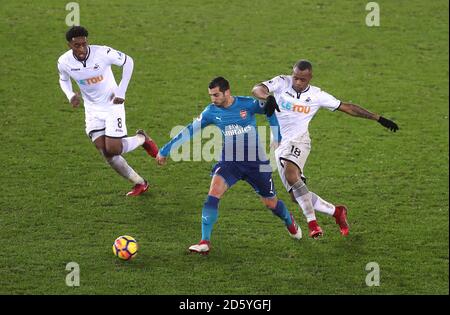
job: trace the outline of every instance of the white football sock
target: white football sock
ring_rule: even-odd
[[[121,139],[122,141],[122,154],[133,151],[134,150],[138,147],[143,145],[145,138],[143,135],[139,134],[135,135],[137,136],[123,138]]]
[[[335,212],[335,206],[332,204],[324,200],[319,196],[313,192],[310,192],[311,194],[312,203],[315,210],[329,215],[332,216]]]
[[[303,211],[303,213],[306,218],[308,223],[312,221],[316,220],[314,209],[312,202],[312,196],[305,184],[301,179],[299,181],[295,183],[292,187],[292,191],[295,198]]]
[[[130,181],[135,184],[141,184],[145,182],[145,180],[140,176],[131,168],[123,157],[119,155],[117,155],[110,158],[106,158],[107,161],[114,170],[122,176]]]

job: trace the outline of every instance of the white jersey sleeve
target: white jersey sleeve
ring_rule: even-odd
[[[60,80],[65,81],[71,80],[69,75],[62,64],[58,61],[57,66],[59,74],[59,76]]]
[[[63,65],[58,61],[57,67],[58,67],[59,76],[59,80],[60,86],[62,90],[68,99],[70,101],[75,94],[73,91],[71,82],[70,77],[66,70],[65,70]]]
[[[335,97],[328,93],[324,91],[321,91],[317,94],[319,106],[323,107],[331,111],[334,111],[340,106],[341,102],[341,101],[335,98]]]
[[[124,65],[126,63],[127,59],[127,55],[119,51],[107,46],[103,46],[105,60],[110,64],[120,66],[120,67]]]
[[[115,92],[115,96],[118,97],[125,99],[125,95],[129,82],[130,82],[134,66],[134,62],[132,58],[128,56],[127,55],[127,59],[123,67],[122,66],[123,71],[122,75],[122,79],[118,87]]]
[[[273,93],[278,92],[285,88],[286,88],[287,85],[289,85],[289,81],[285,76],[281,75],[279,75],[267,81],[262,82],[262,84],[266,86],[268,88],[270,93]]]

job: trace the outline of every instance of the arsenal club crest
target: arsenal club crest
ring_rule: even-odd
[[[247,111],[245,110],[241,110],[240,113],[240,115],[242,119],[246,119],[247,115]]]

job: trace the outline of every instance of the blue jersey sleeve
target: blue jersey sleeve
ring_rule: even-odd
[[[253,99],[253,101],[251,105],[252,112],[258,114],[264,114],[264,110],[265,104],[264,102],[257,99]]]
[[[275,114],[274,114],[270,117],[265,116],[270,125],[271,131],[273,138],[274,141],[279,142],[281,141],[281,137],[280,128],[278,121]],[[253,99],[251,106],[252,112],[254,113],[261,114],[265,114],[265,102],[261,101],[257,99]]]
[[[267,120],[269,121],[271,132],[273,137],[273,141],[277,142],[281,142],[282,136],[281,137],[280,127],[277,119],[275,113],[272,116],[268,117],[266,115]]]
[[[164,157],[168,156],[172,150],[177,148],[187,141],[188,141],[199,131],[211,123],[209,118],[208,109],[207,107],[200,115],[199,117],[195,119],[192,123],[188,125],[184,128],[174,137],[166,144],[159,150],[159,154]]]

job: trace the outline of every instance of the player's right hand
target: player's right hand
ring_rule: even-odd
[[[73,108],[75,108],[79,107],[80,103],[80,93],[78,92],[76,92],[74,96],[71,98],[70,103],[71,103]]]
[[[383,126],[389,129],[394,132],[395,132],[399,129],[398,125],[394,122],[381,116],[380,117],[378,120],[379,123]]]
[[[266,100],[265,110],[265,114],[269,117],[271,117],[275,111],[276,109],[279,113],[280,111],[279,107],[273,95],[269,95]]]
[[[158,152],[158,154],[155,159],[156,159],[158,165],[162,165],[166,164],[167,160],[167,157],[161,156]]]

